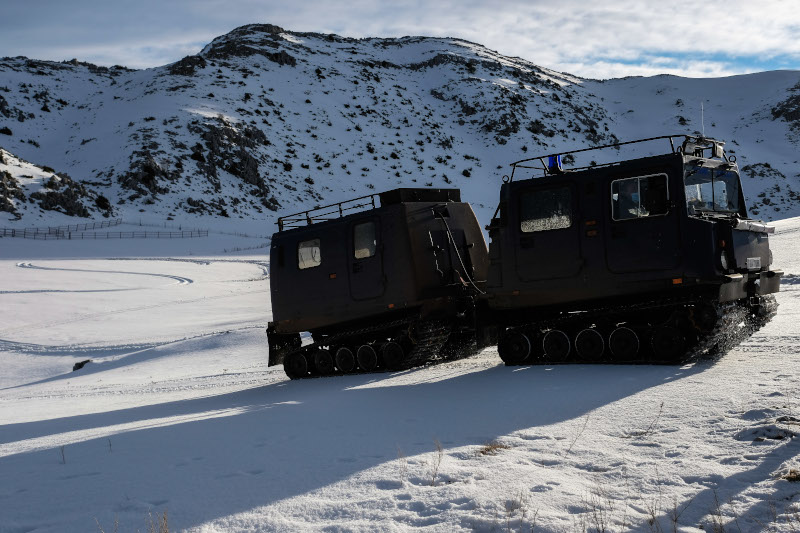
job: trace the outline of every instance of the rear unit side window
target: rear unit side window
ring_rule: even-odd
[[[627,178],[611,181],[611,192],[612,216],[614,221],[642,218],[667,214],[669,205],[668,196],[667,178],[666,174],[651,175]]]
[[[355,259],[364,259],[374,256],[376,252],[376,227],[374,222],[366,222],[355,225],[353,230],[354,256]]]
[[[316,267],[321,264],[320,239],[312,239],[298,243],[298,265],[299,269],[306,269]]]
[[[526,191],[522,193],[520,200],[520,228],[522,232],[527,233],[568,228],[572,226],[572,209],[571,192],[569,187],[563,187],[551,189]]]

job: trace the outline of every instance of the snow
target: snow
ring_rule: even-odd
[[[778,221],[771,242],[777,266],[786,270],[777,318],[719,361],[682,366],[592,365],[504,367],[493,348],[465,360],[402,372],[289,381],[280,367],[268,368],[265,326],[270,317],[268,263],[262,238],[221,234],[230,227],[213,226],[208,238],[167,240],[46,241],[0,238],[0,532],[65,532],[146,530],[167,512],[170,531],[472,531],[595,531],[707,531],[720,526],[729,531],[792,530],[800,513],[800,485],[782,478],[798,466],[798,394],[800,218]],[[72,364],[89,359],[93,362],[72,373]]]

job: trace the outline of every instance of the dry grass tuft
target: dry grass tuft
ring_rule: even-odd
[[[798,469],[793,468],[786,474],[781,478],[791,482],[800,482],[800,470]]]
[[[512,448],[508,445],[504,444],[494,441],[495,442],[488,443],[484,445],[478,450],[478,454],[483,456],[490,455],[496,455],[499,451],[508,449]]]
[[[154,517],[151,512],[148,515],[148,524],[147,522],[148,529],[148,533],[169,533],[168,517],[167,510],[164,510],[162,515],[157,515]]]

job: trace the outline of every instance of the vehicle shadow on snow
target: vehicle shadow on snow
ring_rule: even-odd
[[[278,383],[234,393],[86,415],[3,426],[1,434],[4,444],[42,437],[57,443],[59,434],[129,423],[137,428],[109,432],[115,453],[105,456],[106,436],[68,446],[72,464],[81,462],[86,470],[101,470],[90,483],[103,488],[86,516],[110,513],[125,500],[168,502],[171,526],[184,528],[300,495],[347,478],[363,470],[396,459],[398,447],[408,456],[431,451],[435,437],[447,448],[483,444],[515,431],[567,421],[645,389],[701,372],[708,366],[700,364],[689,367],[651,366],[587,366],[495,367],[467,373],[455,366],[450,377],[426,368],[398,374],[362,375]],[[14,471],[20,468],[40,470],[32,479],[42,480],[32,490],[41,501],[59,500],[60,485],[48,478],[59,475],[53,464],[56,452],[52,449],[12,455],[0,459],[0,471]],[[152,420],[183,416],[177,424],[155,427]],[[21,509],[36,508],[25,502],[27,492],[17,492]]]
[[[761,497],[751,506],[743,511],[739,511],[733,514],[728,504],[737,501],[739,495],[754,488],[755,484],[768,480],[775,480],[775,471],[800,453],[800,444],[795,440],[790,440],[784,444],[767,452],[753,468],[729,476],[713,475],[697,481],[706,487],[682,502],[669,502],[666,506],[670,509],[656,518],[665,531],[673,524],[673,506],[681,512],[679,521],[681,525],[708,523],[714,531],[742,531],[741,526],[751,527],[753,532],[766,529],[768,524],[774,526],[783,520],[780,515],[796,493],[793,489],[777,490],[769,497]],[[754,442],[754,452],[758,452],[759,443]],[[791,520],[785,514],[786,524],[791,524]]]

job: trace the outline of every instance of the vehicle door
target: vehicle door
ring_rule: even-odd
[[[511,201],[515,203],[517,216],[515,220],[511,222],[517,235],[516,258],[516,271],[521,281],[533,281],[562,278],[575,276],[583,265],[580,243],[577,197],[574,183],[564,182],[545,184],[536,184],[534,179],[517,189],[515,197]]]
[[[681,256],[679,244],[678,211],[670,200],[670,182],[667,172],[655,172],[616,177],[612,177],[606,191],[610,202],[609,231],[605,232],[607,265],[610,271],[616,273],[640,272],[671,269],[678,266]]]
[[[378,217],[370,217],[357,220],[350,224],[348,252],[350,295],[355,300],[363,300],[382,296],[385,291],[385,281],[383,261],[383,243],[381,242],[380,221]]]

